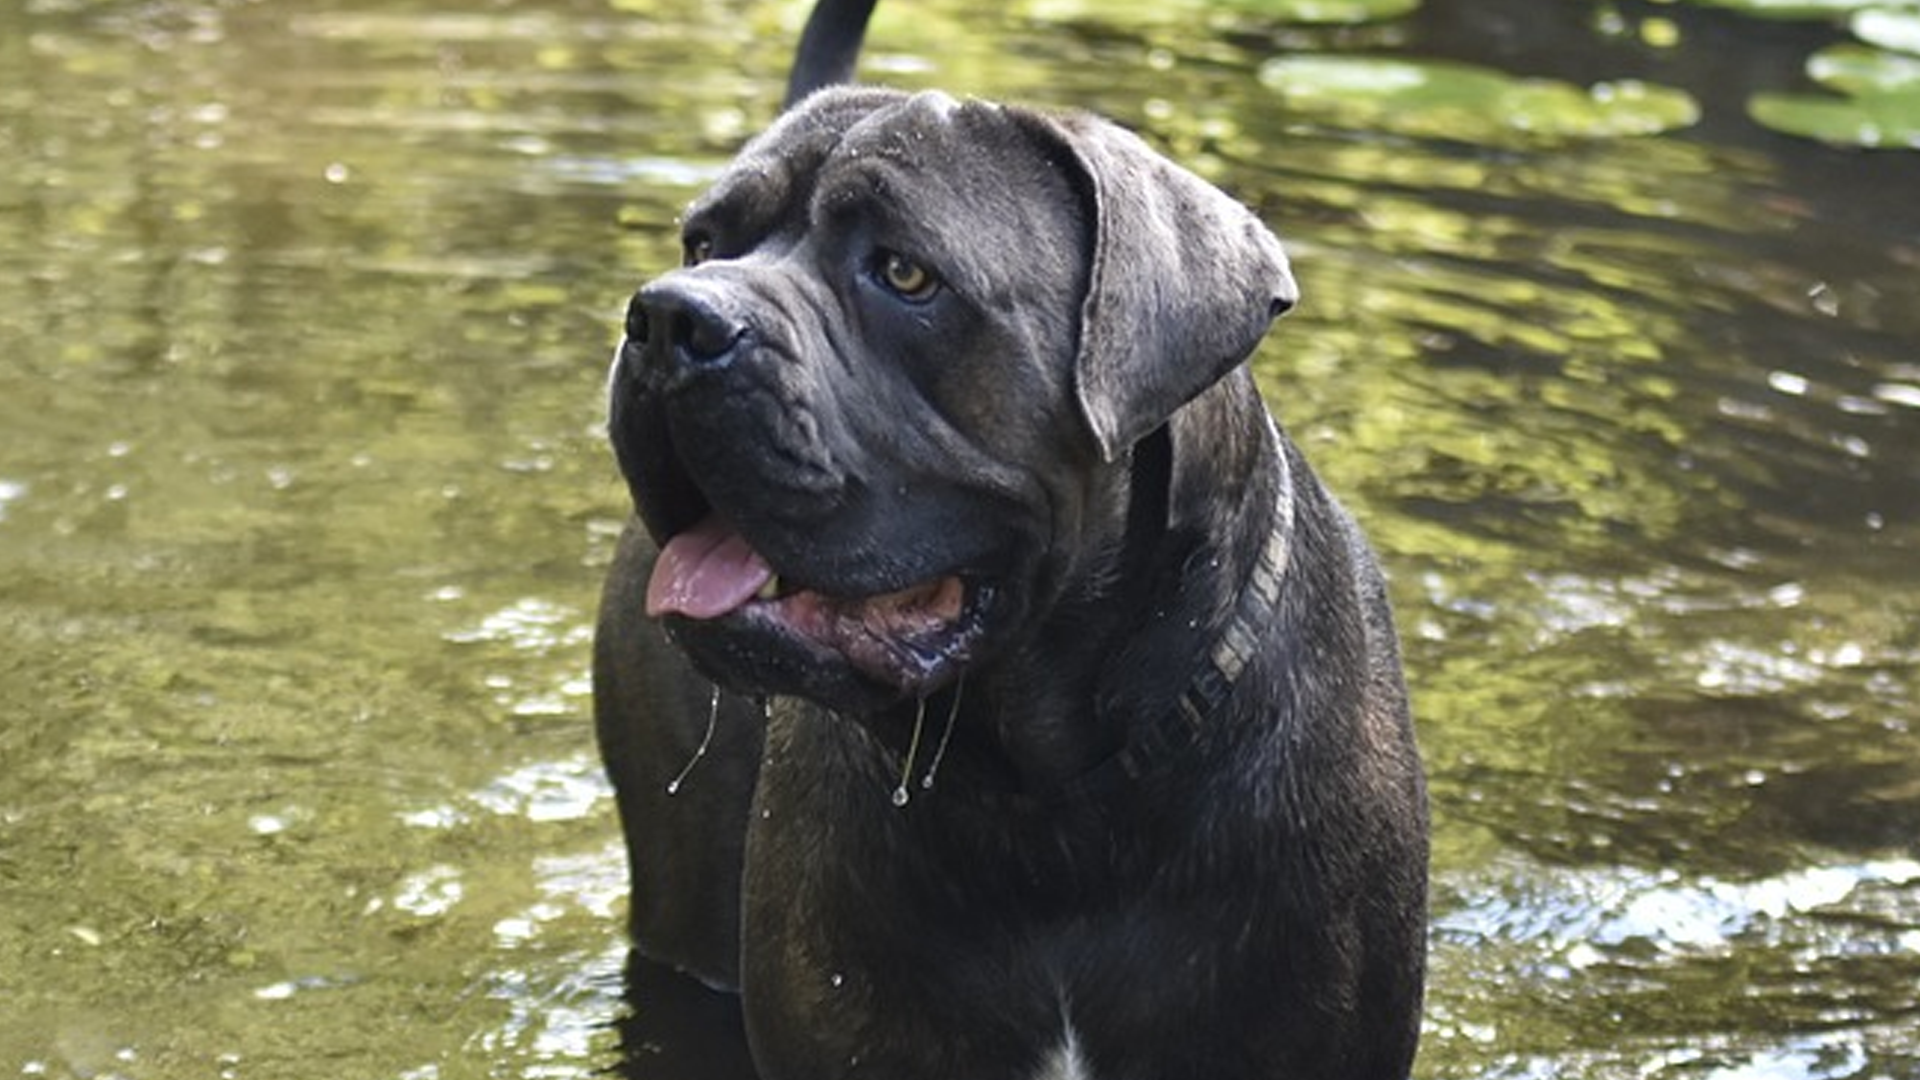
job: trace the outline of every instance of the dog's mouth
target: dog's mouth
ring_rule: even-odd
[[[714,513],[699,522],[667,539],[648,583],[645,612],[654,618],[677,617],[704,628],[768,635],[789,647],[797,647],[818,662],[840,661],[867,679],[901,695],[931,693],[964,667],[982,636],[991,588],[953,572],[863,597],[830,595],[782,577],[743,535]]]

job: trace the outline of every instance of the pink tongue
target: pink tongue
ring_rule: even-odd
[[[710,619],[732,612],[754,596],[774,574],[771,569],[746,541],[716,516],[710,516],[696,526],[671,538],[660,553],[647,588],[646,613],[652,617],[673,613],[696,619]]]

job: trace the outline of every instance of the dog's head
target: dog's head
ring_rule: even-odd
[[[632,299],[611,380],[611,438],[640,516],[662,548],[646,603],[708,676],[743,693],[798,693],[854,714],[934,691],[1035,623],[1116,527],[1107,493],[1132,444],[1240,363],[1297,293],[1278,242],[1244,207],[1100,120],[877,90],[832,90],[813,96],[752,143],[684,219],[685,265],[644,286]]]

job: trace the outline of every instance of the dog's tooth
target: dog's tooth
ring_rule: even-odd
[[[777,575],[770,575],[757,593],[757,598],[761,600],[772,600],[777,599],[780,591],[780,580]]]

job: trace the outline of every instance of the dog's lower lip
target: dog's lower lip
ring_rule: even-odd
[[[958,576],[950,575],[891,592],[856,598],[838,597],[813,590],[789,588],[777,577],[769,581],[759,596],[742,606],[746,610],[758,610],[806,636],[828,638],[843,635],[856,625],[869,636],[881,633],[904,640],[934,633],[960,622],[966,610],[967,587]]]
[[[981,605],[988,591],[967,585],[958,575],[946,575],[905,589],[858,599],[838,598],[807,590],[786,593],[775,600],[752,600],[741,609],[748,622],[809,643],[844,662],[868,678],[903,691],[926,691],[969,659],[981,626]]]

